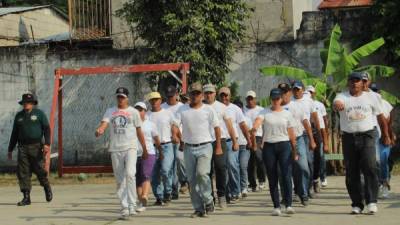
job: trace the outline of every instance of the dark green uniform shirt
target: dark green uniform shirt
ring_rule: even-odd
[[[17,113],[14,120],[13,128],[10,140],[8,151],[12,152],[18,142],[19,145],[34,144],[41,143],[44,136],[44,144],[50,145],[50,128],[48,120],[45,114],[41,110],[37,109],[33,109],[30,113],[23,110]]]

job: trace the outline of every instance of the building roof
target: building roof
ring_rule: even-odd
[[[370,6],[373,4],[373,0],[323,0],[319,6],[318,8],[321,9],[325,9],[344,8],[364,7]]]
[[[59,9],[57,8],[52,5],[43,5],[41,6],[22,7],[0,7],[0,17],[5,15],[12,14],[22,13],[23,12],[35,10],[45,8],[51,8],[54,10],[61,16],[65,19],[68,20],[68,16]]]

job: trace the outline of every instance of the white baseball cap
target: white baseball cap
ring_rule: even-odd
[[[308,85],[306,88],[306,92],[311,92],[315,93],[315,89],[312,85]]]
[[[256,92],[252,90],[251,90],[246,93],[246,97],[251,97],[256,98]]]
[[[138,102],[134,105],[135,109],[137,107],[139,107],[147,111],[147,107],[145,103],[143,102]]]

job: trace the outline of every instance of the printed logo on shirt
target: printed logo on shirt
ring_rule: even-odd
[[[121,111],[113,113],[113,116],[111,120],[111,124],[113,125],[115,135],[116,134],[125,134],[125,130],[130,122],[129,115],[131,114]]]
[[[23,118],[21,117],[20,118],[19,117],[17,121],[19,122],[22,122],[23,120]]]
[[[349,121],[360,121],[364,120],[367,116],[368,110],[368,108],[364,106],[350,106],[346,111],[347,116]]]
[[[32,115],[31,118],[32,121],[36,121],[37,120],[37,116],[36,115]]]

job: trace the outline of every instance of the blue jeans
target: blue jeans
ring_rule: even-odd
[[[240,180],[241,192],[244,192],[242,191],[247,190],[248,180],[248,166],[250,155],[250,149],[249,151],[246,147],[246,145],[240,145],[239,152],[240,171]]]
[[[227,197],[239,196],[241,187],[240,184],[240,166],[239,155],[239,151],[233,151],[232,142],[233,141],[227,141],[227,156],[228,178],[227,193]]]
[[[380,155],[380,181],[383,185],[384,182],[388,182],[390,178],[389,165],[389,160],[390,150],[391,152],[390,146],[387,146],[381,143],[379,143]]]
[[[185,144],[184,151],[184,159],[187,177],[189,182],[190,188],[190,194],[192,205],[195,211],[203,212],[205,209],[205,205],[213,203],[210,174],[213,149],[211,143],[208,144],[203,145],[196,147],[192,147]]]
[[[292,206],[292,179],[291,175],[292,171],[292,165],[291,148],[288,140],[283,142],[271,143],[265,142],[263,148],[263,158],[265,165],[267,173],[269,184],[270,194],[273,202],[274,208],[280,208],[279,191],[278,185],[279,181],[278,172],[278,167],[279,167],[283,188],[282,192],[284,195],[286,207]]]
[[[308,185],[308,190],[307,192],[310,196],[310,190],[313,186],[314,167],[314,153],[311,149],[310,151],[309,145],[310,141],[308,136],[307,135],[303,135],[307,152],[307,159],[309,170],[309,176],[310,174],[308,181],[307,180],[309,187]]]
[[[303,135],[298,137],[297,137],[296,141],[299,158],[295,163],[294,161],[293,172],[293,180],[295,184],[295,191],[298,196],[303,200],[307,200],[308,198],[309,182],[311,178],[310,173],[308,161],[308,146],[306,146],[305,140],[305,136]]]
[[[179,151],[179,144],[173,144],[174,158],[174,163],[172,172],[173,180],[173,190],[177,195],[179,188],[180,184],[186,184],[187,182],[186,174],[185,169],[183,156],[183,152]]]
[[[172,191],[173,177],[174,153],[174,151],[172,143],[162,145],[162,150],[164,158],[163,160],[157,160],[154,166],[152,178],[152,190],[155,197],[159,200],[163,200],[165,195],[171,195]]]

